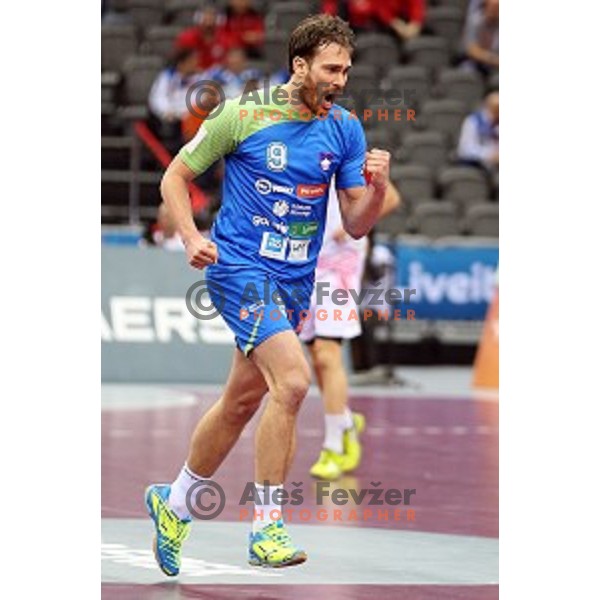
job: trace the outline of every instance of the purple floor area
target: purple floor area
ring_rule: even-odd
[[[375,597],[392,598],[399,600],[497,600],[499,596],[498,586],[432,586],[362,585],[347,586],[335,585],[330,586],[318,585],[272,585],[268,586],[248,585],[244,586],[226,585],[213,586],[209,585],[186,585],[170,584],[146,586],[134,585],[104,584],[102,588],[102,600],[137,600],[141,598],[148,600],[175,600],[194,599],[227,600],[303,600],[317,598],[325,598],[329,600],[356,600],[371,599]]]
[[[362,489],[376,486],[381,488],[416,489],[411,501],[415,521],[382,519],[348,521],[350,511],[355,507],[352,502],[341,508],[343,519],[338,525],[413,529],[418,531],[494,537],[498,536],[498,404],[469,399],[395,398],[390,391],[390,397],[376,397],[363,394],[352,398],[352,408],[366,414],[367,426],[364,436],[364,457],[359,470],[336,483],[335,487]],[[198,418],[216,399],[215,395],[196,393],[197,405],[137,410],[104,410],[102,417],[102,517],[144,517],[143,489],[151,482],[170,482],[177,474],[186,455],[189,437]],[[307,473],[318,455],[323,435],[322,405],[317,397],[308,397],[302,409],[298,424],[298,448],[289,481],[302,482],[304,502],[301,507],[311,510],[311,524],[316,510],[315,483]],[[214,478],[225,490],[227,501],[220,520],[241,520],[239,501],[246,482],[253,481],[253,433],[257,420],[257,414]]]

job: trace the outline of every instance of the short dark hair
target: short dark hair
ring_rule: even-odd
[[[325,47],[332,43],[336,43],[345,48],[352,54],[356,47],[354,34],[347,22],[338,17],[325,14],[320,14],[305,18],[298,24],[291,34],[288,46],[288,67],[291,75],[293,71],[293,58],[298,56],[310,61],[314,56],[319,48]]]

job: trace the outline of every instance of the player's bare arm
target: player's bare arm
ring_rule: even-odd
[[[387,186],[381,211],[379,215],[379,219],[383,218],[392,212],[400,206],[402,201],[400,193],[397,187],[390,181],[388,181],[388,186]]]
[[[188,185],[197,175],[177,156],[168,167],[162,179],[161,186],[161,195],[166,206],[184,243],[189,264],[193,267],[200,269],[217,262],[218,254],[216,244],[202,236],[194,223],[188,189]]]
[[[389,184],[389,175],[390,153],[384,150],[374,149],[366,153],[365,172],[369,174],[370,180],[367,186],[337,190],[340,201],[340,207],[344,228],[352,238],[358,239],[367,234],[379,218],[383,206],[387,188]]]

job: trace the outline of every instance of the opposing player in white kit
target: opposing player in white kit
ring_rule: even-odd
[[[310,471],[311,476],[321,479],[333,480],[359,467],[362,451],[358,436],[365,427],[364,415],[351,412],[348,405],[348,381],[343,362],[342,340],[355,338],[361,334],[358,306],[351,293],[347,293],[347,299],[340,300],[333,295],[336,290],[353,290],[355,295],[359,295],[368,246],[367,238],[353,239],[344,231],[335,186],[331,185],[330,189],[325,230],[315,274],[315,290],[312,296],[309,316],[303,323],[300,339],[308,345],[318,385],[323,397],[325,409],[325,438],[319,458]],[[389,181],[380,216],[380,219],[400,205],[400,195],[396,187]]]

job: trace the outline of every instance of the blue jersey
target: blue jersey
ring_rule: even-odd
[[[364,133],[359,120],[341,107],[334,105],[325,118],[298,114],[297,107],[283,103],[272,103],[278,88],[272,88],[267,102],[259,103],[243,96],[226,102],[214,111],[217,115],[205,121],[196,135],[180,152],[181,160],[196,173],[201,173],[220,157],[225,157],[225,172],[222,207],[217,216],[211,235],[218,248],[220,267],[252,267],[281,281],[312,281],[325,226],[329,185],[334,174],[338,190],[365,186],[363,170],[366,148]]]

